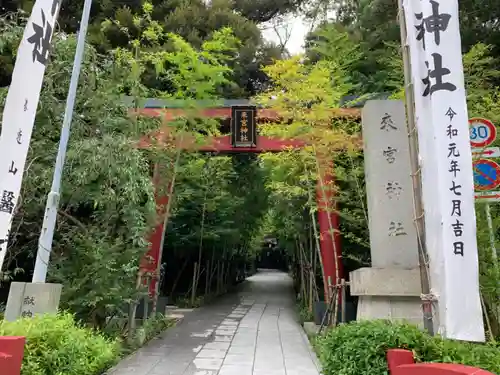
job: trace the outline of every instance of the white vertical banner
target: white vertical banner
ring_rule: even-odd
[[[462,60],[458,5],[458,0],[403,0],[411,62],[411,75],[415,99],[415,117],[419,141],[419,156],[422,169],[422,192],[425,217],[426,245],[429,256],[431,292],[438,299],[438,332],[446,338],[471,341],[485,341],[485,336],[479,290],[479,278],[472,159]]]
[[[11,82],[5,103],[2,121],[2,131],[0,137],[0,271],[5,259],[10,229],[21,189],[22,181],[41,90],[45,69],[48,62],[53,32],[60,7],[61,0],[36,0],[19,46]]]

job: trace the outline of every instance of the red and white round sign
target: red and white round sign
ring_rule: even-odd
[[[469,120],[470,136],[470,143],[473,148],[479,148],[486,147],[492,144],[495,140],[497,136],[497,131],[495,125],[490,121],[486,119],[482,118],[472,118]]]

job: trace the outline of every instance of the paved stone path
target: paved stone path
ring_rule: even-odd
[[[242,284],[237,292],[229,294],[211,305],[189,312],[178,326],[170,329],[161,337],[153,340],[137,352],[120,363],[110,374],[115,375],[299,375],[319,375],[317,360],[299,323],[295,314],[292,280],[287,274],[273,271],[261,271]]]

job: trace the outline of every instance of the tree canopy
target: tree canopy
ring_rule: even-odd
[[[155,0],[151,1],[139,0],[122,0],[93,2],[88,37],[88,41],[100,53],[106,53],[119,47],[127,47],[144,29],[153,26],[159,34],[156,48],[168,48],[167,33],[173,33],[180,36],[197,49],[206,41],[211,38],[214,32],[223,28],[230,28],[240,43],[232,59],[228,61],[233,75],[230,85],[224,88],[223,95],[229,98],[247,97],[256,93],[267,79],[260,68],[270,63],[273,59],[280,58],[282,51],[278,47],[263,40],[258,23],[266,21],[274,15],[289,12],[299,5],[287,0],[282,2],[262,1],[264,14],[253,14],[254,3],[242,1],[217,0],[209,3],[202,0]],[[77,32],[84,1],[76,0],[69,2],[63,1],[58,22],[60,29],[68,34]],[[0,86],[8,85],[13,63],[9,51],[0,54],[1,61],[0,68]],[[6,3],[0,15],[15,12],[20,8],[29,13],[34,1],[14,0]],[[151,7],[150,14],[146,16],[144,9],[145,4]],[[155,83],[147,82],[155,88]]]

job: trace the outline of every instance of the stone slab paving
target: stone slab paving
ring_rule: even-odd
[[[278,375],[319,375],[318,363],[295,314],[292,279],[285,273],[264,270],[251,277],[241,285],[238,291],[223,297],[213,304],[188,313],[179,325],[170,329],[162,336],[152,341],[133,355],[125,359],[108,374],[113,375]]]

